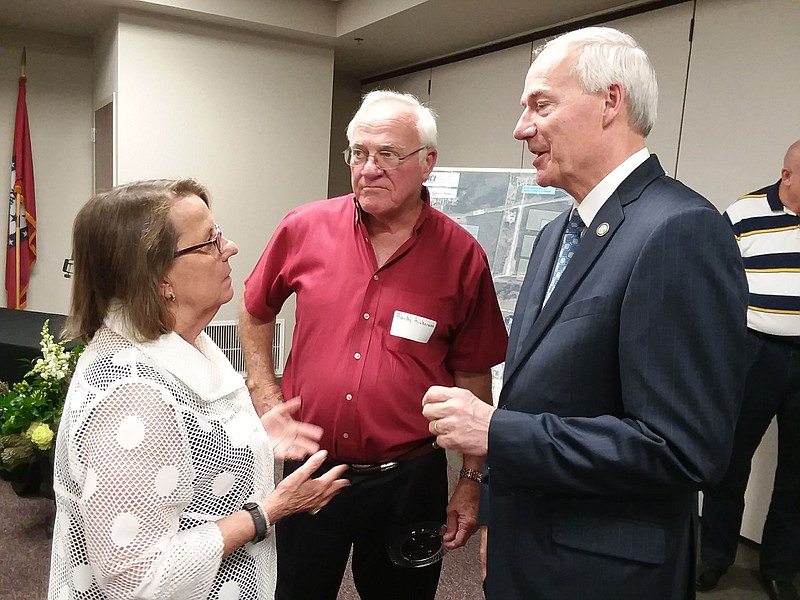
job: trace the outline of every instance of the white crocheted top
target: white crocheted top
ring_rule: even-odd
[[[274,462],[268,438],[254,410],[242,378],[210,338],[201,333],[193,347],[173,332],[151,342],[135,342],[120,320],[110,317],[96,334],[79,361],[70,389],[57,437],[54,481],[57,509],[52,551],[49,596],[50,600],[125,598],[182,599],[273,599],[276,574],[276,555],[274,535],[257,544],[247,544],[223,559],[223,538],[214,521],[238,511],[246,501],[259,501],[274,489]]]

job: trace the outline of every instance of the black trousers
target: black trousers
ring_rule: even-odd
[[[352,547],[352,569],[355,586],[362,600],[433,600],[437,589],[442,562],[420,568],[397,567],[389,558],[386,548],[413,524],[424,522],[445,523],[448,491],[445,452],[440,450],[414,461],[401,463],[399,467],[381,474],[366,475],[346,474],[352,485],[344,490],[316,515],[304,513],[288,517],[277,524],[278,578],[276,600],[336,600]],[[284,476],[293,472],[300,463],[285,463]]]
[[[763,576],[774,580],[792,582],[800,569],[800,347],[759,337],[751,333],[748,338],[754,358],[747,377],[741,413],[737,425],[731,462],[723,479],[717,486],[704,491],[703,512],[701,523],[701,559],[710,566],[724,571],[734,563],[744,507],[744,495],[750,474],[752,457],[773,417],[777,415],[778,433],[778,455],[773,494],[763,532],[760,555],[760,569]]]

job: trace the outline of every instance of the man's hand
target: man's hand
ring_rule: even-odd
[[[424,416],[430,421],[429,430],[436,438],[437,444],[442,447],[478,457],[486,456],[488,449],[488,433],[490,421],[495,408],[465,389],[434,386],[427,391],[422,400]]]
[[[447,519],[446,530],[443,536],[444,546],[450,550],[463,546],[471,536],[478,528],[477,516],[480,488],[479,484],[471,480],[461,479],[457,485],[447,507]]]
[[[295,420],[292,415],[298,411],[301,405],[301,398],[297,397],[273,407],[261,416],[261,420],[270,440],[276,460],[301,460],[319,450],[319,442],[322,437],[323,431],[321,427]]]

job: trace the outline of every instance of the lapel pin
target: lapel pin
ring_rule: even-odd
[[[596,230],[596,234],[599,238],[607,234],[610,228],[608,223],[604,222],[599,225],[598,226]]]

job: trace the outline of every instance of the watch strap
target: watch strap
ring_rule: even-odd
[[[252,541],[254,544],[262,541],[270,534],[270,525],[267,516],[259,504],[254,502],[248,502],[243,505],[243,509],[249,513],[253,521],[255,529],[255,535]]]

